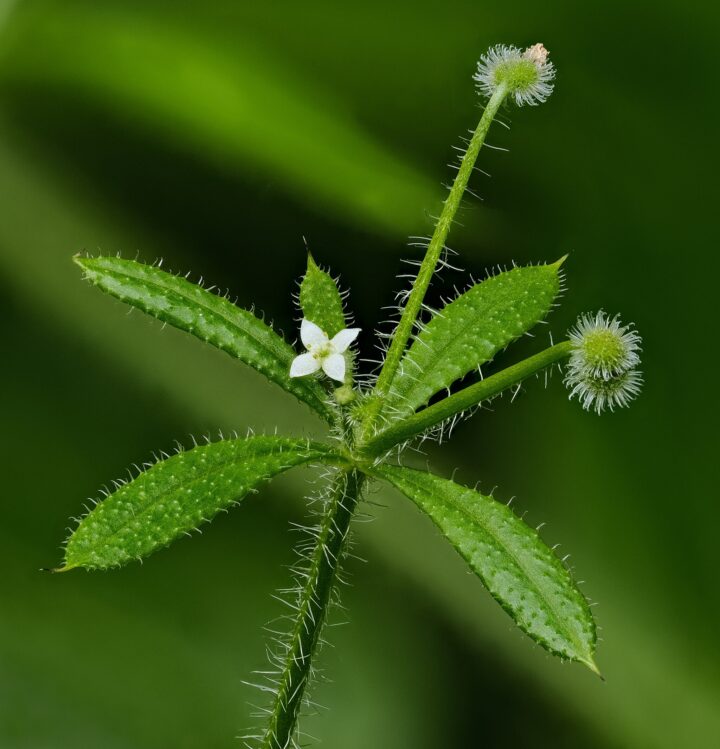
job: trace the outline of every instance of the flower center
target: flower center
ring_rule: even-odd
[[[315,345],[309,351],[316,360],[321,362],[333,353],[334,353],[334,349],[331,342],[329,340],[328,342]]]

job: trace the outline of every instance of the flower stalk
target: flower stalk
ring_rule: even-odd
[[[464,155],[452,186],[443,207],[411,291],[394,334],[375,388],[375,399],[369,410],[364,425],[363,432],[366,437],[371,434],[375,423],[381,413],[384,396],[389,390],[421,309],[423,301],[434,274],[455,216],[459,208],[480,151],[484,143],[491,124],[508,93],[506,84],[500,84],[489,99]]]

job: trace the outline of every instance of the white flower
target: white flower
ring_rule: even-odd
[[[331,339],[313,322],[303,319],[301,325],[300,338],[308,352],[296,357],[291,364],[290,377],[300,377],[310,375],[322,369],[327,376],[340,382],[344,382],[346,367],[345,352],[357,337],[360,332],[360,328],[343,329]]]
[[[545,101],[553,91],[553,82],[555,75],[555,68],[548,58],[548,52],[542,44],[536,44],[523,51],[519,47],[504,45],[497,45],[489,49],[479,60],[474,78],[481,93],[492,97],[501,82],[507,86],[508,92],[518,106],[539,104]]]

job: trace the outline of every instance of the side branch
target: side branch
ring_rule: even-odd
[[[507,368],[444,399],[414,414],[408,418],[381,432],[365,444],[363,451],[368,457],[381,455],[391,448],[496,395],[505,390],[518,384],[528,377],[569,356],[572,349],[572,342],[566,341],[551,347],[517,364]]]

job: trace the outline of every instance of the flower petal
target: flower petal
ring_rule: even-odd
[[[334,353],[325,358],[322,364],[322,368],[326,375],[332,379],[342,382],[344,381],[346,366],[345,357],[339,353]]]
[[[333,348],[336,353],[344,353],[355,340],[361,331],[361,328],[351,328],[349,329],[343,329],[334,336],[331,341]]]
[[[302,342],[306,349],[310,349],[312,347],[324,344],[328,342],[328,338],[325,332],[321,330],[321,328],[314,323],[304,318],[301,323],[300,337]]]
[[[308,353],[305,353],[298,356],[292,361],[290,371],[290,378],[305,376],[314,373],[320,369],[320,363],[315,357]]]

